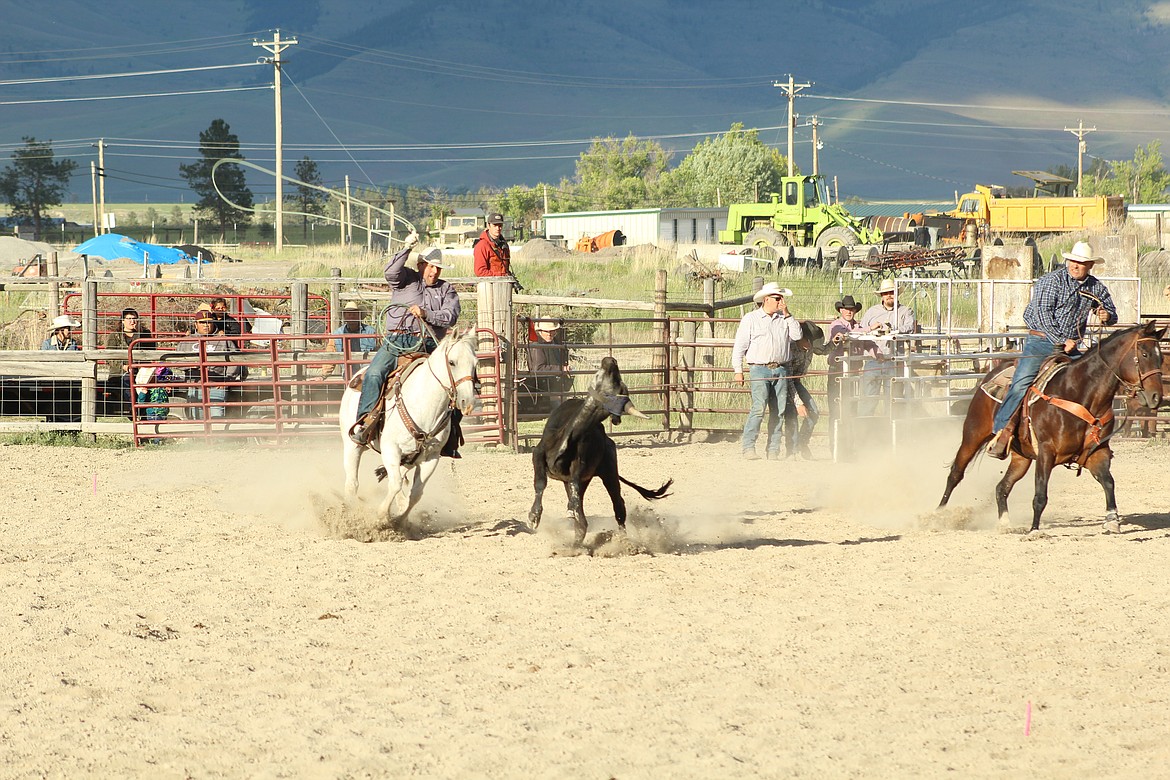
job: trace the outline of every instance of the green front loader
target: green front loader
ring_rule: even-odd
[[[881,244],[885,238],[880,230],[869,228],[839,205],[826,203],[824,179],[819,176],[782,177],[782,192],[770,194],[770,201],[761,203],[733,204],[729,206],[727,229],[719,232],[719,243],[765,247],[817,247],[828,249],[859,244]]]

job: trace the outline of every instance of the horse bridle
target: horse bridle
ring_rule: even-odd
[[[1126,382],[1119,374],[1120,366],[1124,360],[1124,356],[1116,369],[1101,358],[1099,349],[1094,353],[1099,361],[1104,363],[1121,385],[1125,387],[1127,392],[1131,396],[1136,396],[1145,380],[1149,377],[1161,373],[1161,365],[1146,372],[1141,372],[1140,365],[1139,344],[1145,341],[1152,341],[1157,343],[1158,339],[1151,336],[1145,336],[1135,339],[1132,350],[1132,356],[1135,366],[1135,371],[1138,375],[1135,383]]]
[[[472,373],[456,380],[451,369],[451,360],[445,359],[444,363],[446,368],[446,372],[450,383],[450,387],[444,384],[441,378],[436,374],[428,361],[428,369],[439,384],[443,387],[448,397],[449,408],[456,408],[457,387],[464,382],[469,382],[476,383],[475,372],[473,367]]]

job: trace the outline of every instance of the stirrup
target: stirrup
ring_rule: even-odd
[[[363,447],[369,446],[370,437],[370,429],[367,425],[365,427],[360,420],[354,423],[348,431],[348,435],[351,441],[356,444]]]

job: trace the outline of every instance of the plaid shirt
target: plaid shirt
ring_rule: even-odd
[[[1115,324],[1118,320],[1115,305],[1108,290],[1102,282],[1090,274],[1080,281],[1074,280],[1065,267],[1061,267],[1035,280],[1031,298],[1024,312],[1024,322],[1030,329],[1043,332],[1052,343],[1059,344],[1069,339],[1079,339],[1083,336],[1089,315],[1100,303],[1109,313],[1107,324]]]

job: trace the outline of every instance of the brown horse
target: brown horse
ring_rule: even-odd
[[[1031,531],[1036,533],[1048,498],[1048,479],[1053,468],[1058,465],[1086,467],[1103,488],[1106,498],[1105,532],[1118,532],[1121,523],[1116,508],[1114,481],[1110,472],[1112,453],[1108,445],[1114,423],[1112,407],[1114,397],[1122,384],[1151,408],[1160,404],[1162,390],[1160,341],[1167,329],[1156,330],[1153,321],[1115,332],[1055,374],[1041,392],[1033,387],[1012,424],[1017,426],[1008,468],[995,489],[1000,524],[1007,522],[1007,499],[1014,485],[1027,473],[1032,460],[1036,461],[1035,490]],[[980,388],[972,400],[964,423],[963,438],[950,471],[939,507],[945,506],[972,459],[992,436],[992,424],[997,402]],[[1002,369],[997,368],[988,374],[985,380]]]

